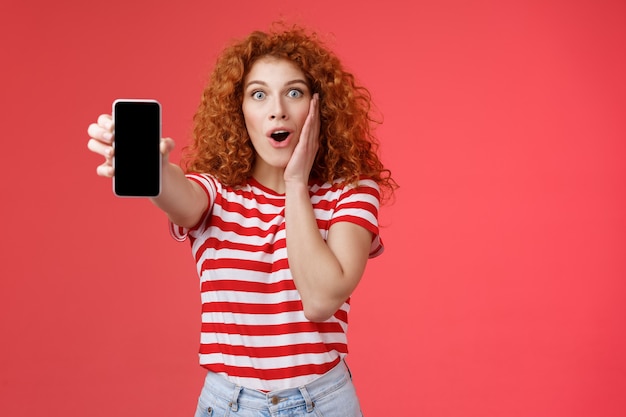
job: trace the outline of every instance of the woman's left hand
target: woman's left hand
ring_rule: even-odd
[[[284,172],[284,178],[285,182],[298,182],[302,184],[308,184],[310,172],[314,163],[319,146],[320,119],[319,116],[319,96],[316,92],[312,98],[310,104],[309,112],[301,131],[298,144],[297,144]]]

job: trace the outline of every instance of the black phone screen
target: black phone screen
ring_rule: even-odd
[[[160,104],[153,100],[116,100],[113,105],[114,125],[114,156],[113,161],[114,171],[114,193],[119,196],[150,197],[157,197],[160,192],[161,156],[159,148],[161,136],[161,111]]]

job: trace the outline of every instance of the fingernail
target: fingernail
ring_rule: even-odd
[[[108,140],[106,141],[110,141],[112,138],[112,134],[109,132],[105,132],[103,135],[103,139]]]

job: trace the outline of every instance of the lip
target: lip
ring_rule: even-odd
[[[286,128],[280,127],[276,127],[267,132],[266,136],[271,145],[276,148],[281,148],[288,147],[291,140],[293,136],[293,130]],[[287,138],[281,141],[277,141],[271,137],[276,132],[289,132]]]

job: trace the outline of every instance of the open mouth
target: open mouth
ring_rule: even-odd
[[[290,133],[286,131],[276,131],[271,134],[272,139],[278,142],[280,142],[284,141],[288,137]]]

